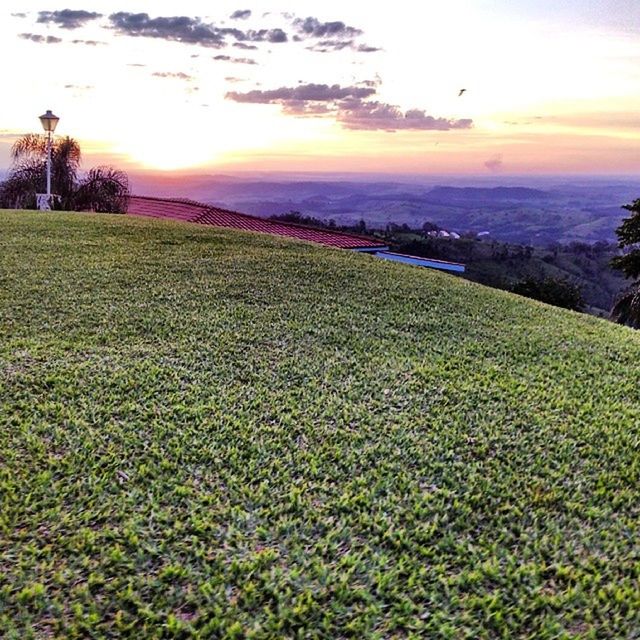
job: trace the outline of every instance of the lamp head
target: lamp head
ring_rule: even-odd
[[[44,115],[40,116],[40,120],[42,124],[44,131],[52,133],[54,132],[60,118],[53,114],[51,110],[47,110]]]

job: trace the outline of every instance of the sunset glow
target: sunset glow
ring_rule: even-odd
[[[135,2],[120,7],[94,0],[75,6],[48,6],[31,0],[5,4],[0,29],[4,61],[4,88],[11,99],[3,101],[0,140],[0,169],[8,166],[10,145],[17,135],[38,129],[37,114],[49,107],[61,117],[58,133],[79,139],[88,158],[144,169],[363,171],[429,173],[552,173],[629,174],[640,170],[640,44],[635,36],[640,22],[640,9],[630,0],[564,2],[560,9],[550,2],[469,0],[419,3],[401,0],[387,9],[331,1],[320,4],[309,0],[288,4],[282,0],[240,7],[225,1],[217,5],[191,0],[179,4]]]

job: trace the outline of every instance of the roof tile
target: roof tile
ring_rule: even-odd
[[[382,248],[385,244],[374,239],[327,229],[317,229],[296,224],[272,220],[228,210],[185,199],[160,198],[145,196],[131,196],[129,200],[128,214],[171,219],[219,227],[232,228],[294,238],[337,248],[352,249]]]

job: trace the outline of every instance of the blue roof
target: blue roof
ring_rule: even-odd
[[[461,273],[465,273],[465,265],[461,263],[457,263],[428,258],[421,257],[402,254],[386,251],[379,251],[374,254],[380,258],[392,261],[424,267],[453,272]]]

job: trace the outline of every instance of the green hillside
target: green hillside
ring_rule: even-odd
[[[400,252],[446,260],[462,262],[466,265],[465,278],[493,287],[509,289],[518,281],[528,277],[542,280],[549,277],[569,281],[580,289],[585,300],[587,312],[603,317],[608,317],[617,297],[629,284],[622,273],[611,268],[611,259],[620,253],[617,245],[602,243],[591,245],[576,243],[572,245],[557,245],[545,248],[471,239],[426,238],[417,233],[401,231],[388,234],[388,240]]]
[[[640,632],[640,455],[640,334],[595,318],[562,311],[443,274],[265,236],[117,216],[0,212],[0,636],[4,638],[612,638],[634,638]]]

